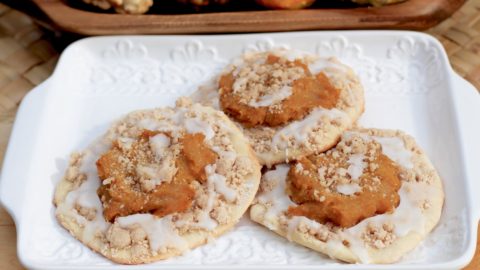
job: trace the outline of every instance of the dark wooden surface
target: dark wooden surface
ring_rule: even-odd
[[[84,9],[80,6],[73,6],[61,0],[33,0],[54,24],[66,31],[88,35],[119,34],[166,34],[189,33],[213,33],[258,32],[327,29],[412,29],[418,30],[426,29],[437,24],[449,16],[463,4],[466,0],[411,0],[398,4],[376,8],[372,7],[363,7],[327,6],[330,8],[321,8],[317,6],[304,10],[287,11],[261,10],[244,11],[250,7],[240,8],[236,12],[231,9],[226,12],[196,12],[179,14],[166,9],[164,14],[151,14],[139,15],[117,14],[93,11],[89,8]]]

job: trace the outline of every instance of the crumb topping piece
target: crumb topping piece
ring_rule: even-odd
[[[238,71],[233,71],[222,76],[219,81],[220,97],[220,103],[223,110],[232,117],[247,127],[251,127],[264,125],[271,126],[278,126],[304,117],[313,109],[319,107],[329,109],[334,108],[339,98],[340,91],[331,84],[325,73],[311,74],[306,63],[299,59],[293,61],[268,53],[264,62],[258,61],[247,64]]]
[[[204,135],[200,133],[184,134],[178,140],[178,144],[170,144],[170,135],[162,133],[144,130],[137,140],[130,142],[126,145],[119,140],[113,145],[111,149],[100,157],[96,163],[99,177],[102,181],[102,185],[98,188],[97,193],[104,206],[104,218],[111,223],[117,216],[126,216],[138,213],[151,213],[157,216],[162,217],[175,212],[184,212],[190,208],[195,195],[195,188],[191,185],[193,181],[206,182],[205,166],[215,163],[217,155],[204,144]],[[158,152],[164,148],[163,154]]]
[[[396,239],[396,235],[394,231],[394,224],[388,222],[378,226],[369,222],[365,231],[362,235],[362,239],[370,246],[377,249],[381,249],[386,247],[392,244]]]
[[[304,216],[322,223],[331,222],[341,227],[351,227],[368,217],[393,211],[399,204],[399,198],[398,191],[401,185],[400,168],[390,159],[382,153],[381,145],[374,141],[364,141],[359,137],[354,136],[347,140],[343,140],[333,149],[321,154],[308,156],[293,163],[289,171],[287,181],[287,191],[290,197],[298,206],[289,207],[287,214],[291,216]]]

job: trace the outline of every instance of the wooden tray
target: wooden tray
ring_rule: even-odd
[[[413,29],[417,30],[426,29],[437,24],[449,16],[463,4],[466,0],[411,0],[398,4],[376,8],[371,7],[312,9],[289,11],[270,10],[181,14],[151,14],[137,15],[115,14],[89,11],[75,8],[60,0],[33,0],[57,26],[66,31],[87,35],[122,34],[161,34],[256,32],[326,29]]]

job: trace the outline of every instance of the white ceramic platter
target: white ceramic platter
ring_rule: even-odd
[[[90,251],[56,223],[52,201],[55,184],[62,178],[70,152],[84,148],[94,138],[100,136],[113,120],[134,109],[172,105],[179,96],[188,95],[225,65],[231,58],[249,50],[265,50],[277,47],[288,47],[337,57],[353,67],[360,75],[366,90],[366,110],[360,121],[361,125],[369,127],[401,129],[414,136],[430,157],[442,177],[446,193],[445,207],[440,223],[424,243],[395,265],[351,265],[343,264],[290,242],[249,221],[246,217],[233,230],[212,243],[187,253],[181,257],[148,265],[134,266],[135,269],[230,268],[361,269],[456,269],[466,264],[473,256],[480,210],[480,165],[480,96],[473,87],[453,72],[443,49],[438,41],[427,35],[412,32],[394,31],[364,31],[360,32],[306,32],[250,35],[174,36],[133,36],[88,38],[74,43],[65,50],[52,77],[27,95],[19,110],[1,174],[0,193],[1,201],[14,218],[17,228],[19,258],[26,267],[38,269],[118,269],[130,267],[116,265]]]

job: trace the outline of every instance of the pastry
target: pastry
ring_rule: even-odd
[[[341,140],[336,147],[322,154],[316,154],[302,158],[290,164],[280,164],[263,175],[260,191],[250,211],[251,219],[261,224],[292,241],[337,259],[353,263],[391,263],[399,260],[402,256],[420,243],[439,221],[444,199],[444,194],[441,181],[435,169],[426,156],[411,137],[399,131],[368,129],[357,129],[344,133]]]
[[[260,167],[247,141],[235,125],[222,113],[198,104],[192,105],[188,100],[181,98],[175,108],[164,108],[132,112],[114,124],[105,135],[84,151],[74,154],[65,175],[56,188],[54,200],[56,207],[55,215],[59,222],[75,237],[93,250],[118,263],[131,264],[146,263],[175,256],[204,243],[230,229],[240,218],[250,205],[258,188],[260,177]]]
[[[268,8],[273,9],[300,9],[305,8],[311,5],[316,1],[314,0],[256,0],[258,4],[259,4]]]
[[[201,87],[192,97],[196,101],[222,110],[243,129],[244,133],[249,139],[261,164],[269,165],[296,159],[314,153],[322,152],[334,146],[343,131],[353,126],[364,110],[364,102],[363,89],[359,79],[351,69],[334,58],[323,58],[299,51],[289,50],[277,50],[268,52],[248,53],[233,61],[212,84]]]
[[[117,13],[140,14],[146,13],[153,4],[153,0],[83,0],[85,3],[90,4],[102,9],[107,10],[114,8]]]

